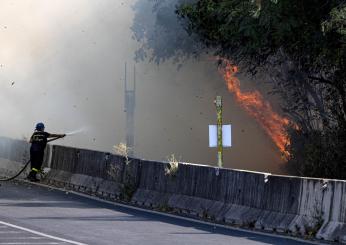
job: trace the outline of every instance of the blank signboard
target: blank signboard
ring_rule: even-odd
[[[223,125],[222,128],[222,141],[223,147],[231,147],[232,145],[232,140],[231,125]],[[217,125],[209,125],[209,147],[217,147]]]

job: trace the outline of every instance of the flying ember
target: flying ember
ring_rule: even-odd
[[[285,157],[289,156],[289,152],[284,148],[290,144],[290,140],[286,132],[286,128],[290,123],[289,119],[285,118],[274,112],[269,102],[265,101],[262,95],[258,91],[250,92],[242,92],[240,88],[240,82],[235,75],[238,71],[238,67],[233,65],[227,60],[223,60],[225,66],[222,70],[223,76],[227,84],[228,90],[233,93],[238,104],[251,116],[258,122],[282,153]]]

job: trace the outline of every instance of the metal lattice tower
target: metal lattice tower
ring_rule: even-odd
[[[132,89],[130,86],[127,81],[127,66],[125,62],[125,80],[124,78],[125,87],[124,85],[125,99],[124,112],[126,112],[126,143],[127,147],[129,147],[128,155],[133,158],[134,153],[135,137],[134,139],[135,120],[134,115],[135,111],[135,107],[136,101],[135,102],[136,81],[136,69],[134,65],[133,74],[133,84]]]

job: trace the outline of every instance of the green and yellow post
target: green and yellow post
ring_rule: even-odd
[[[221,167],[222,167],[223,163],[223,153],[222,134],[222,98],[221,96],[217,96],[215,102],[217,113],[217,137],[218,159],[218,166]]]

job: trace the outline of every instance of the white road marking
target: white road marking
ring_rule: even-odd
[[[54,245],[58,244],[62,244],[58,242],[31,242],[33,243],[29,242],[0,242],[0,244],[53,244],[51,245],[56,244]]]
[[[0,231],[0,234],[13,234],[11,233],[15,234],[19,233],[23,233],[23,231],[8,231],[4,230],[6,231]]]
[[[57,237],[53,236],[40,232],[39,232],[26,228],[11,224],[6,222],[0,221],[0,224],[6,225],[6,226],[14,228],[31,233],[48,238],[72,244],[79,245],[87,245],[87,244],[74,241]],[[41,243],[0,243],[1,244],[43,244]],[[46,244],[60,244],[58,243],[43,243]]]
[[[18,236],[14,237],[16,238],[10,237],[1,238],[1,240],[11,239],[20,240],[25,240],[30,239],[34,240],[45,239],[47,238],[40,236],[42,237],[29,237],[31,236],[27,237],[16,237]]]

